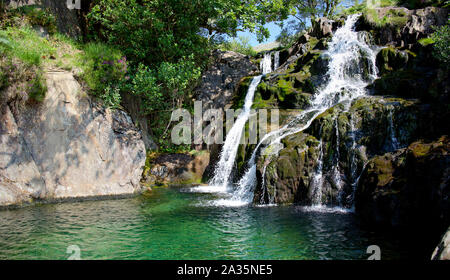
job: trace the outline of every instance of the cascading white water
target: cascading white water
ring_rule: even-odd
[[[260,68],[263,75],[267,74],[271,72],[272,72],[272,55],[270,52],[266,52],[264,55],[264,56],[260,63]]]
[[[322,196],[323,176],[323,142],[324,141],[320,140],[319,147],[319,154],[318,163],[315,174],[313,175],[312,180],[312,186],[310,189],[312,193],[311,196],[313,205],[322,205],[322,200],[323,194]]]
[[[222,191],[226,191],[228,188],[230,183],[230,179],[234,164],[240,140],[246,123],[249,118],[251,108],[255,92],[261,80],[262,74],[253,78],[246,95],[243,110],[228,133],[223,146],[218,163],[216,165],[213,178],[209,181],[210,188],[207,190]],[[272,72],[272,56],[270,52],[266,52],[260,64],[261,70],[263,75]]]
[[[281,52],[277,51],[274,54],[274,64],[273,71],[275,71],[280,65],[280,53]]]
[[[249,117],[255,91],[262,78],[261,75],[253,78],[246,95],[243,110],[238,117],[236,121],[228,133],[220,155],[220,157],[214,172],[214,176],[210,182],[211,186],[220,188],[220,190],[226,190],[228,186],[233,167],[242,133],[246,123]]]
[[[354,26],[360,15],[350,15],[343,26],[336,31],[329,45],[328,50],[322,55],[329,56],[329,61],[328,70],[326,75],[328,79],[324,86],[320,88],[313,98],[311,107],[301,112],[296,118],[280,129],[265,135],[255,149],[250,158],[246,172],[239,182],[238,187],[231,198],[233,202],[250,203],[253,199],[253,195],[257,180],[256,177],[256,158],[261,146],[269,142],[265,149],[280,144],[281,139],[289,135],[297,133],[308,128],[316,117],[331,107],[343,101],[350,101],[365,94],[367,85],[375,79],[377,75],[377,71],[375,61],[377,52],[367,45],[365,38],[354,31]],[[365,77],[363,69],[360,69],[360,63],[362,59],[367,60],[369,76]]]

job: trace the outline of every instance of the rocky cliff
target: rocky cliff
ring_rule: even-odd
[[[55,200],[75,198],[132,194],[141,190],[139,183],[145,161],[145,148],[140,133],[134,126],[130,118],[125,112],[117,110],[113,111],[104,109],[89,98],[71,74],[66,72],[46,72],[45,77],[47,84],[47,92],[42,102],[21,102],[17,96],[11,95],[8,88],[3,91],[2,96],[0,121],[0,206],[14,205],[44,200]]]

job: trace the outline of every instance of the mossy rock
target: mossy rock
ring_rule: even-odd
[[[232,101],[232,105],[231,108],[236,110],[242,108],[245,102],[245,98],[252,80],[253,80],[253,77],[249,76],[251,77],[246,77],[242,79],[240,81],[235,94]]]
[[[376,80],[369,88],[374,89],[374,94],[379,95],[392,95],[404,97],[409,98],[427,98],[428,87],[426,77],[424,77],[424,73],[419,72],[409,69],[400,70],[389,73]]]
[[[381,50],[377,55],[376,60],[376,64],[381,74],[390,73],[388,72],[395,71],[405,68],[407,66],[409,59],[409,54],[404,51],[399,51],[398,49],[391,47],[386,47]]]

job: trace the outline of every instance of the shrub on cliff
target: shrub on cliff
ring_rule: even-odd
[[[450,66],[450,44],[449,46],[450,38],[450,26],[448,23],[447,25],[441,26],[436,28],[436,31],[432,34],[431,39],[433,40],[434,44],[433,48],[434,48],[433,54],[441,62],[443,66],[449,68]]]

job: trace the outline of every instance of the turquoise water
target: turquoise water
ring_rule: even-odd
[[[298,206],[248,207],[227,208],[201,205],[206,201],[214,199],[214,195],[184,192],[180,188],[154,189],[152,196],[117,200],[68,203],[30,207],[14,210],[0,211],[0,259],[66,259],[70,256],[66,252],[68,246],[75,245],[79,247],[82,259],[367,259],[366,249],[369,245],[376,244],[381,247],[383,259],[401,258],[406,253],[396,245],[397,241],[362,230],[353,214],[349,213],[329,213],[309,212]]]

